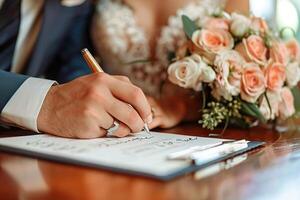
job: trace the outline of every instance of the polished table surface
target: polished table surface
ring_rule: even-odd
[[[287,199],[300,199],[300,131],[296,125],[290,131],[280,134],[268,128],[254,128],[247,130],[228,129],[222,138],[255,140],[267,142],[265,146],[221,163],[203,169],[168,182],[164,182],[146,178],[115,173],[98,169],[88,168],[59,163],[12,154],[0,151],[0,199],[114,199],[147,200],[166,199],[171,200],[182,199],[186,200],[191,199]],[[209,132],[200,128],[199,125],[184,124],[165,132],[202,136],[208,136]],[[16,135],[25,135],[30,133],[18,130],[0,131],[0,137]]]

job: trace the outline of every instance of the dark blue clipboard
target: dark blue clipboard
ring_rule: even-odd
[[[44,153],[38,153],[34,151],[26,150],[19,148],[5,146],[0,144],[0,151],[6,151],[4,152],[14,153],[31,157],[36,158],[52,161],[54,161],[62,163],[75,165],[100,169],[107,170],[112,172],[121,173],[132,175],[145,177],[159,180],[164,181],[168,181],[179,177],[196,171],[217,163],[239,155],[264,145],[264,142],[254,141],[248,142],[248,148],[242,150],[225,156],[223,157],[201,165],[196,165],[192,164],[175,172],[172,172],[168,174],[161,176],[154,175],[150,173],[145,173],[137,171],[124,169],[124,168],[111,167],[109,166],[81,161],[74,159],[62,156],[57,156],[51,155]]]

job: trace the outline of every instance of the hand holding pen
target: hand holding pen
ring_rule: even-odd
[[[114,76],[104,73],[93,73],[88,75],[80,77],[67,83],[54,85],[50,88],[41,107],[37,121],[37,127],[40,132],[48,133],[62,137],[77,138],[96,138],[105,136],[109,134],[119,137],[123,137],[141,131],[144,127],[145,123],[151,123],[152,117],[151,108],[142,90],[131,83],[127,77],[121,76]],[[92,58],[89,62],[93,60]]]
[[[100,66],[95,59],[88,50],[86,48],[82,50],[83,59],[84,58],[87,64],[93,73],[104,73],[104,71]],[[120,127],[120,122],[116,120],[114,120],[112,126],[108,129],[107,130],[107,136],[114,135],[116,131],[117,132]],[[144,131],[146,131],[149,135],[150,133],[148,126],[148,123],[151,123],[152,119],[152,115],[145,120],[144,121]],[[129,102],[127,102],[129,107],[134,108]],[[126,80],[124,78],[122,79],[127,83],[131,81]]]

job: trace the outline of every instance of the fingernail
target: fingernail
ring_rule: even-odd
[[[146,119],[145,122],[148,124],[152,123],[153,119],[153,117],[151,113]]]

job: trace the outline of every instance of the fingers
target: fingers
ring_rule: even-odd
[[[149,124],[149,129],[153,129],[159,127],[161,124],[161,120],[162,122],[161,117],[155,117],[152,122],[152,123]]]
[[[109,114],[110,114],[116,119],[121,122],[122,122],[127,125],[132,132],[138,132],[142,130],[144,125],[144,122],[134,108],[126,103],[123,102],[117,99],[112,97],[112,103],[111,103],[109,108],[108,109]]]
[[[97,120],[99,123],[102,135],[104,130],[104,135],[107,135],[107,130],[111,128],[113,125],[115,120],[110,114],[103,110],[101,111],[99,108],[97,116],[98,114]],[[118,137],[123,137],[127,136],[131,134],[131,131],[129,127],[125,124],[121,122],[119,122],[119,127],[116,132],[113,132],[112,135]]]
[[[95,138],[104,137],[106,135],[107,131],[105,129],[95,126],[94,128],[90,128],[85,130],[86,131],[81,131],[75,135],[76,138],[81,139],[91,139]],[[69,136],[64,135],[64,137],[69,137]],[[70,138],[75,136],[71,135],[70,136]]]
[[[110,87],[111,91],[114,96],[122,101],[126,102],[134,107],[134,108],[138,113],[144,122],[149,123],[151,123],[152,120],[151,109],[146,97],[141,89],[137,87],[130,83],[116,79],[111,79],[111,82]]]
[[[113,123],[114,119],[122,122],[127,129],[132,130],[129,132],[138,132],[142,130],[144,125],[144,121],[151,122],[151,110],[147,100],[144,94],[141,89],[133,85],[127,77],[123,76],[111,76],[104,73],[101,73],[96,76],[92,77],[95,81],[94,87],[90,89],[88,100],[92,102],[97,102],[98,107],[103,109],[97,112],[99,116],[97,120],[98,120],[99,127],[106,129],[110,128]],[[100,112],[107,113],[102,115],[101,116]]]
[[[127,102],[125,103],[131,104],[145,122],[149,123],[152,121],[151,112],[150,106],[142,90],[139,88],[130,83],[129,79],[127,77],[123,76],[116,76],[118,77],[107,75],[109,74],[101,73],[95,77],[99,85],[105,85],[110,91],[113,95],[115,97],[122,101]]]
[[[114,75],[116,76],[112,76],[115,78],[121,81],[128,82],[126,83],[131,83],[130,79],[126,76]]]
[[[131,134],[131,130],[124,124],[125,123],[119,122],[120,123],[119,126],[118,130],[116,132],[112,133],[113,136],[120,137],[125,137]]]
[[[98,117],[99,125],[100,127],[106,129],[106,130],[110,128],[111,128],[112,124],[113,126],[114,121],[113,117],[105,111],[103,110],[101,111],[100,111],[98,115],[99,115]]]

